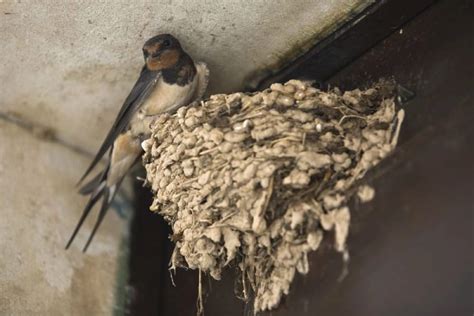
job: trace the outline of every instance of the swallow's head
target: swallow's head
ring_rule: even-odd
[[[179,60],[182,54],[182,50],[181,46],[179,42],[176,38],[169,34],[161,34],[147,40],[143,47],[143,52],[146,65],[148,69],[153,71],[157,71],[173,67]]]

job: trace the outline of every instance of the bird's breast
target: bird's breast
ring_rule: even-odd
[[[164,80],[160,79],[151,93],[144,103],[141,109],[145,115],[155,115],[176,109],[177,108],[188,104],[193,96],[196,84],[196,80],[191,81],[189,84],[182,86],[175,84],[167,84]]]

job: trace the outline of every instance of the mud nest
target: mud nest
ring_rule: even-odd
[[[273,84],[271,88],[254,94],[235,93],[214,95],[207,101],[181,108],[174,114],[160,115],[152,125],[152,137],[142,144],[145,150],[144,161],[147,172],[147,182],[155,196],[150,210],[160,213],[171,226],[175,247],[171,260],[171,268],[186,267],[210,274],[214,279],[220,279],[222,271],[228,266],[238,267],[242,298],[247,299],[250,292],[254,294],[254,310],[258,312],[276,307],[283,294],[288,294],[295,272],[306,274],[309,269],[307,253],[317,250],[323,238],[333,231],[336,250],[347,255],[346,242],[350,220],[349,199],[356,194],[362,201],[370,200],[375,192],[368,186],[357,187],[358,179],[390,153],[396,145],[404,110],[397,111],[394,98],[394,83],[381,82],[366,90],[355,90],[341,93],[337,88],[327,92],[320,91],[306,82],[292,80],[284,84]]]

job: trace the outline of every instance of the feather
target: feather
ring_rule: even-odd
[[[88,195],[98,188],[103,179],[102,176],[104,175],[101,173],[99,173],[90,181],[84,185],[79,189],[79,193],[82,195]]]
[[[207,88],[209,81],[209,70],[207,64],[203,62],[197,62],[196,64],[197,74],[198,78],[197,85],[195,92],[193,96],[192,101],[200,101],[203,97]]]
[[[90,211],[97,202],[102,196],[103,194],[103,190],[100,190],[98,194],[92,195],[85,207],[81,216],[65,248],[66,250],[69,248],[76,236],[84,221],[90,212]]]
[[[86,186],[94,182],[96,186],[94,189],[91,184],[90,188],[92,191],[91,196],[83,211],[78,223],[75,228],[65,248],[68,249],[72,243],[85,220],[96,203],[102,198],[102,203],[97,220],[87,242],[84,247],[83,252],[85,252],[90,244],[106,213],[124,177],[121,178],[119,182],[111,187],[108,187],[106,184],[107,176],[106,175],[109,169],[109,165],[104,173],[99,174],[100,178],[97,178],[101,181],[94,181],[97,177],[93,178],[95,179],[86,185]],[[83,187],[81,190],[85,189]]]
[[[96,233],[107,212],[108,209],[117,191],[116,188],[121,184],[119,183],[110,188],[108,187],[104,187],[103,191],[102,204],[101,208],[99,212],[98,217],[91,233],[83,249],[83,252],[86,252]]]
[[[79,185],[83,181],[113,144],[117,136],[124,131],[133,116],[153,89],[161,75],[161,72],[150,71],[144,66],[138,79],[132,90],[126,99],[120,110],[114,123],[99,149],[96,155],[87,169],[78,182]]]
[[[90,194],[91,196],[85,207],[77,225],[65,248],[68,249],[91,210],[98,201],[102,198],[102,203],[96,223],[90,236],[83,250],[85,252],[92,240],[114,198],[116,193],[128,171],[140,157],[141,149],[139,142],[133,147],[121,146],[121,140],[127,142],[131,137],[126,134],[122,134],[114,145],[112,149],[107,167],[79,190],[81,194]],[[125,163],[118,175],[117,173],[117,164]],[[134,160],[130,160],[131,156]]]

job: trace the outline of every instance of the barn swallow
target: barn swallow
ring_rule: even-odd
[[[121,108],[111,128],[93,160],[79,181],[79,185],[88,176],[104,155],[108,154],[108,162],[104,169],[91,180],[80,188],[79,192],[90,197],[76,226],[66,246],[68,249],[86,218],[95,204],[102,198],[102,202],[96,223],[82,251],[86,251],[105,215],[122,181],[129,170],[138,160],[142,154],[141,142],[151,136],[150,124],[157,115],[167,112],[173,112],[178,108],[189,104],[202,98],[208,83],[209,71],[205,63],[200,62],[194,63],[192,59],[182,48],[178,40],[170,34],[160,34],[146,41],[143,47],[143,54],[145,62],[138,79]]]

